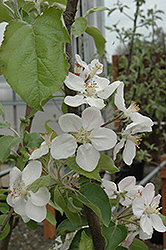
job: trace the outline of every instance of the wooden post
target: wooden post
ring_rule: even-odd
[[[162,214],[166,216],[166,166],[164,166],[160,171],[161,181],[162,197]],[[166,250],[166,232],[164,233],[163,234],[163,250]],[[166,161],[166,154],[163,154],[161,157],[161,161],[162,163],[165,159]]]
[[[48,238],[51,239],[55,238],[56,234],[56,227],[54,226],[49,222],[45,219],[44,222],[44,238]],[[55,209],[48,204],[47,203],[46,207],[53,215],[55,218]]]

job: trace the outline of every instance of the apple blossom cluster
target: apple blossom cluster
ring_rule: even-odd
[[[161,196],[159,193],[156,197],[155,194],[154,185],[151,183],[149,183],[144,187],[140,185],[136,185],[136,180],[134,176],[128,176],[121,180],[117,186],[114,182],[104,179],[103,178],[102,186],[104,187],[105,191],[110,199],[117,199],[117,205],[120,203],[123,207],[118,213],[116,208],[114,213],[113,211],[113,220],[117,221],[123,220],[123,221],[128,229],[128,235],[123,245],[124,247],[128,247],[132,242],[135,236],[138,235],[140,239],[146,240],[151,238],[153,233],[153,229],[159,232],[166,232],[166,227],[163,222],[160,216],[160,210],[159,205]]]
[[[31,219],[37,222],[42,222],[46,217],[47,210],[46,209],[46,205],[49,201],[50,199],[50,195],[49,191],[46,187],[42,187],[35,193],[34,193],[30,190],[28,188],[31,184],[41,176],[42,170],[42,166],[41,162],[37,161],[31,161],[24,169],[22,172],[16,167],[13,167],[10,173],[10,189],[9,193],[7,197],[7,202],[10,206],[14,208],[15,213],[19,214],[22,218],[25,223],[29,221]]]

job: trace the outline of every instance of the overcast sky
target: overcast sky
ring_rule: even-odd
[[[126,17],[122,14],[121,15],[118,11],[114,11],[108,18],[107,15],[108,11],[105,11],[105,25],[107,26],[111,26],[119,21],[119,27],[125,27],[129,28],[133,25],[131,20]],[[163,21],[158,21],[158,26],[163,28],[166,33],[166,5],[166,0],[146,0],[146,4],[143,5],[143,8],[146,14],[146,10],[149,9],[154,8],[155,5],[157,5],[157,9],[164,10],[165,14],[161,15],[163,19]],[[107,39],[106,48],[108,56],[108,60],[111,61],[111,57],[115,52],[115,50],[120,42],[116,39],[116,35],[115,32],[111,32],[107,30],[105,32],[106,41]],[[130,7],[130,9],[126,9],[126,11],[132,18],[136,8],[134,0],[121,0],[121,2],[122,2]],[[111,9],[115,7],[114,4],[118,1],[114,0],[105,0],[105,6],[111,8]],[[3,33],[5,25],[5,23],[1,23],[0,26],[0,42],[2,41],[3,37]],[[141,31],[148,34],[150,32],[145,29]]]

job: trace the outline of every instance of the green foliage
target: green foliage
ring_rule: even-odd
[[[148,248],[146,244],[142,241],[138,239],[135,238],[129,248],[131,250],[148,250]]]
[[[47,211],[46,220],[52,224],[54,226],[56,226],[56,220],[53,214],[48,210]]]
[[[80,191],[80,194],[78,196],[79,200],[84,204],[93,210],[97,215],[102,222],[107,226],[109,225],[111,218],[111,207],[108,196],[106,194],[104,190],[98,185],[94,183],[90,183],[81,187],[79,191]]]
[[[79,243],[79,250],[92,250],[92,244],[93,246],[92,239],[91,238],[87,236],[84,230],[83,230],[81,235],[81,239]]]
[[[103,226],[102,231],[102,233],[105,238],[107,242],[105,250],[114,250],[120,243],[124,241],[127,236],[127,230],[125,226],[123,225],[117,225],[112,222],[111,222],[109,226],[110,227]]]
[[[88,238],[89,237],[90,239],[90,232],[88,228],[84,228],[86,229],[82,229],[77,232],[72,241],[70,245],[69,250],[80,250],[79,245],[81,240],[82,232],[84,231]]]
[[[0,114],[2,117],[4,121],[5,119],[5,112],[3,107],[1,103],[0,104]]]
[[[12,21],[8,26],[5,33],[5,38],[0,50],[0,59],[4,65],[2,66],[4,75],[10,85],[21,97],[30,106],[42,111],[41,102],[54,92],[60,88],[67,73],[68,65],[64,52],[64,44],[71,41],[65,28],[62,26],[61,17],[62,11],[53,6],[44,11],[43,15],[37,17],[31,25],[25,22],[18,20]],[[21,66],[21,70],[17,70],[20,68]],[[54,59],[58,58],[58,60]]]
[[[0,23],[4,22],[8,22],[14,19],[15,17],[14,18],[14,13],[11,8],[4,3],[0,1]]]
[[[32,230],[36,230],[38,226],[37,222],[36,222],[32,220],[31,220],[26,223],[25,224]]]
[[[7,122],[0,122],[0,129],[6,128],[10,129],[11,128],[11,124]]]
[[[63,214],[63,210],[58,204],[54,202],[50,199],[50,200],[48,204],[53,207],[53,208],[61,213],[62,216]]]
[[[94,12],[102,12],[100,11],[108,10],[110,15],[116,8],[110,9],[107,7],[103,6],[99,6],[88,10],[85,14],[84,17],[86,17],[90,14]]]
[[[109,157],[106,155],[102,153],[100,153],[100,158],[98,164],[98,168],[104,170],[109,171],[107,172],[114,173],[119,172],[119,169],[114,165],[114,161]]]
[[[10,231],[10,227],[9,223],[7,223],[4,228],[1,234],[0,235],[0,241],[6,237],[9,233]],[[2,224],[6,218],[8,216],[6,215],[2,215],[4,214],[0,215],[0,225],[2,225]]]
[[[10,154],[11,149],[15,146],[21,142],[21,138],[18,137],[16,138],[12,136],[8,135],[6,136],[4,136],[0,137],[0,143],[1,147],[0,154],[0,161],[3,162],[4,162],[5,159],[8,158],[8,157]]]
[[[88,26],[85,31],[88,34],[93,37],[95,45],[99,54],[103,55],[105,51],[105,45],[106,41],[102,34],[100,30],[95,27],[91,26]]]
[[[33,132],[35,133],[30,133],[26,132],[25,135],[24,140],[25,146],[32,149],[33,151],[35,148],[39,148],[41,144],[43,141],[42,137],[38,134],[40,133],[37,133]]]
[[[74,23],[73,23],[71,27],[71,31],[75,38],[83,34],[84,30],[85,31],[87,27],[87,20],[83,17],[79,17],[77,18],[76,18]]]
[[[67,165],[76,172],[89,178],[91,178],[95,179],[99,181],[101,181],[101,179],[98,172],[98,167],[96,167],[96,169],[91,172],[88,172],[80,168],[76,162],[76,157],[74,156],[75,157],[70,157],[65,161],[64,166],[65,164]]]
[[[0,202],[0,212],[4,214],[7,214],[9,211],[9,206],[5,203]]]
[[[37,192],[40,187],[46,187],[50,185],[55,183],[55,182],[51,177],[50,175],[44,175],[42,176],[32,183],[28,188],[28,190],[32,190],[33,192]]]

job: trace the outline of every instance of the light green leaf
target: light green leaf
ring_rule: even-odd
[[[0,104],[0,113],[3,119],[4,121],[5,119],[5,112],[3,107],[1,103]]]
[[[0,137],[0,143],[1,147],[0,154],[0,161],[3,162],[4,162],[4,161],[10,154],[10,152],[13,147],[21,142],[21,138],[19,137],[16,138],[12,136],[8,135],[9,136],[4,136]]]
[[[3,22],[8,22],[12,20],[13,18],[14,20],[14,11],[13,13],[12,9],[8,8],[10,7],[8,6],[2,2],[0,0],[0,23]]]
[[[8,195],[0,194],[0,201],[5,200],[6,200],[7,196]]]
[[[103,55],[105,51],[105,45],[106,41],[102,34],[100,30],[95,27],[91,26],[88,26],[85,31],[88,34],[93,37],[95,44],[96,47],[99,54]]]
[[[114,161],[109,157],[106,155],[102,153],[100,153],[100,158],[98,164],[99,169],[105,170],[111,172],[109,173],[114,173],[119,172],[119,169],[114,165]]]
[[[26,133],[24,139],[25,146],[30,148],[32,149],[39,148],[41,144],[43,141],[42,137],[38,134],[40,133],[35,133],[35,132],[33,133]]]
[[[114,250],[120,243],[124,241],[127,236],[127,232],[128,234],[126,227],[123,225],[116,225],[112,222],[111,222],[109,227],[107,227],[103,226],[102,231],[102,235],[106,238],[107,244],[105,248],[105,250]]]
[[[67,165],[76,172],[81,175],[83,175],[89,178],[92,178],[97,180],[101,182],[101,179],[98,172],[98,167],[96,167],[96,169],[91,172],[88,172],[80,168],[76,162],[76,157],[74,156],[75,157],[70,157],[65,161],[64,165]]]
[[[92,244],[93,246],[92,239],[87,236],[84,230],[81,235],[81,241],[79,243],[79,250],[92,250]]]
[[[62,216],[63,214],[63,209],[56,203],[51,200],[50,200],[48,204],[53,207],[53,208],[61,213]]]
[[[46,220],[52,224],[54,226],[56,226],[56,220],[53,214],[48,210],[47,211]]]
[[[36,222],[32,220],[31,220],[26,223],[25,224],[32,230],[36,230],[38,226],[37,222]]]
[[[148,248],[146,244],[142,241],[138,239],[135,238],[132,243],[129,247],[130,250],[148,250]]]
[[[68,109],[66,104],[63,102],[61,106],[61,109],[63,113],[64,114],[68,113]]]
[[[8,192],[8,190],[6,189],[1,188],[0,190],[0,194],[2,194],[6,192]]]
[[[67,201],[65,197],[66,194],[64,193],[62,194],[58,188],[59,187],[55,188],[54,193],[54,197],[55,203],[57,203],[64,211],[68,219],[73,223],[81,223],[81,219],[79,218],[81,218],[76,209],[75,213],[70,211],[68,208]]]
[[[70,38],[61,20],[62,10],[60,10],[55,7],[46,8],[42,15],[37,17],[32,25],[19,20],[12,21],[6,28],[5,37],[0,50],[0,59],[3,64],[2,69],[5,77],[10,85],[21,97],[30,106],[42,111],[41,102],[60,88],[68,72],[68,65],[64,51],[65,45],[66,42],[70,42]]]
[[[47,2],[51,3],[55,3],[53,2],[62,4],[66,5],[67,4],[67,0],[50,0]]]
[[[74,23],[73,23],[71,27],[71,31],[75,38],[79,36],[86,30],[87,26],[87,20],[83,17],[80,17],[76,18]]]
[[[32,190],[32,192],[37,192],[40,187],[45,187],[55,183],[55,182],[51,177],[50,175],[46,175],[42,176],[32,183],[28,188],[28,190]]]
[[[159,213],[160,218],[161,218],[164,225],[166,226],[166,216],[162,214]]]
[[[0,235],[0,241],[6,237],[9,233],[10,231],[10,227],[9,223],[7,223],[4,228],[1,234]],[[0,215],[0,226],[2,224],[5,219],[7,215]]]
[[[84,17],[86,17],[90,14],[94,12],[98,12],[102,11],[107,10],[110,12],[112,10],[107,7],[102,6],[98,6],[98,7],[93,8],[89,10],[85,13]]]
[[[80,190],[79,190],[82,195],[78,195],[78,197],[82,203],[91,208],[103,222],[106,226],[108,226],[110,222],[111,218],[111,207],[109,199],[104,190],[98,185],[94,183],[90,183],[81,187]]]
[[[2,203],[1,201],[0,206],[0,212],[4,214],[7,214],[9,211],[9,207],[6,203]]]
[[[11,128],[11,124],[7,122],[0,122],[0,129],[7,128]]]

